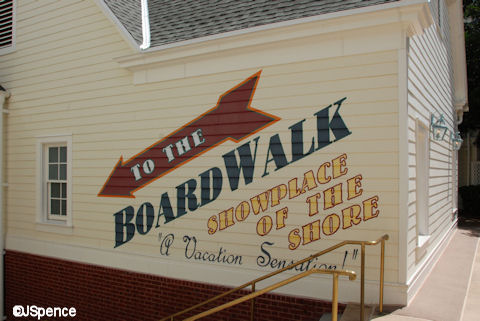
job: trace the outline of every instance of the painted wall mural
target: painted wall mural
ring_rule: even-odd
[[[98,195],[109,197],[134,197],[133,193],[220,144],[228,139],[238,142],[248,137],[279,120],[279,118],[257,110],[250,106],[259,79],[260,71],[222,95],[221,95],[216,106],[169,135],[126,161],[121,157]]]
[[[216,106],[126,161],[120,158],[99,193],[98,197],[114,197],[134,199],[137,191],[168,174],[173,175],[189,162],[209,151],[218,159],[209,169],[199,171],[198,175],[177,181],[174,191],[164,192],[155,201],[146,201],[139,205],[133,202],[113,214],[115,231],[114,247],[118,248],[133,240],[136,235],[158,234],[159,254],[164,257],[169,257],[175,249],[186,260],[239,266],[245,264],[245,254],[235,253],[229,246],[219,246],[215,249],[203,247],[197,233],[204,234],[202,239],[209,238],[213,239],[239,225],[248,224],[249,234],[260,237],[255,265],[262,268],[279,269],[291,264],[294,260],[275,256],[271,250],[275,242],[267,238],[272,234],[281,234],[287,251],[294,251],[343,230],[347,230],[377,217],[380,213],[378,195],[367,195],[363,186],[364,174],[350,169],[348,152],[340,152],[312,167],[300,166],[294,170],[298,174],[272,186],[263,187],[261,192],[252,192],[247,186],[289,167],[301,160],[310,157],[326,147],[352,135],[341,113],[346,97],[341,98],[297,120],[279,123],[278,133],[265,134],[262,130],[279,121],[279,117],[254,108],[250,105],[262,72],[258,72],[220,96]],[[235,201],[221,200],[218,211],[204,216],[202,226],[197,226],[195,233],[175,233],[167,232],[172,221],[181,226],[180,218],[189,216],[199,209],[222,199],[222,193],[240,191]],[[300,201],[308,224],[289,225],[290,203]],[[320,263],[317,257],[297,268],[302,271],[312,268],[337,268],[336,264]],[[212,150],[227,140],[234,141],[235,147],[229,151],[216,154]],[[348,260],[356,260],[356,253],[346,250],[339,265],[344,266]],[[303,127],[307,119],[315,122],[315,130],[306,132]],[[286,141],[279,133],[286,133],[290,139]],[[300,207],[296,206],[295,210],[298,216]]]

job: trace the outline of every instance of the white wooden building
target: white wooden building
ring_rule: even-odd
[[[91,268],[96,273],[129,273],[191,283],[234,287],[346,240],[374,240],[387,233],[385,268],[385,304],[408,305],[456,228],[457,190],[457,152],[455,148],[457,125],[467,107],[467,97],[462,5],[460,0],[320,1],[199,1],[7,0],[0,3],[13,27],[1,35],[11,40],[0,46],[0,84],[9,92],[3,94],[3,149],[2,246],[5,250],[6,316],[15,304],[74,304],[87,320],[98,317],[94,303],[82,302],[82,285],[97,289],[98,307],[133,315],[139,311],[134,296],[115,289],[118,302],[107,299],[114,286],[141,292],[135,280],[123,285],[106,277],[94,280],[85,275],[79,282],[73,272]],[[331,276],[312,276],[275,291],[282,295],[331,301]],[[358,246],[347,246],[312,261],[309,267],[359,270]],[[374,247],[366,249],[366,303],[378,302],[379,249]],[[359,281],[340,280],[339,302],[359,302]],[[36,294],[35,282],[46,282],[50,291],[64,291],[61,299]],[[166,310],[158,306],[156,317],[164,316],[182,306]],[[198,302],[182,295],[178,300],[187,306]],[[20,278],[33,278],[30,286],[18,286]],[[445,126],[445,135],[434,137],[433,130]],[[50,266],[65,264],[52,278]],[[166,291],[153,298],[164,302]]]

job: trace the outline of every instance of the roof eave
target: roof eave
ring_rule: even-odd
[[[397,3],[377,6],[376,10],[354,9],[345,12],[322,15],[316,18],[302,19],[286,23],[280,23],[207,37],[151,48],[143,52],[116,58],[117,64],[133,73],[133,83],[138,84],[169,80],[256,67],[287,63],[300,59],[307,60],[325,58],[334,53],[363,52],[374,50],[368,46],[355,46],[358,41],[357,35],[371,39],[372,32],[388,39],[374,41],[381,50],[398,49],[402,44],[401,38],[421,33],[432,24],[427,1],[401,1]],[[302,59],[288,50],[292,40],[305,46],[314,45],[311,41],[336,40],[334,47],[330,44],[323,50],[318,51],[314,50],[303,52]],[[217,60],[220,54],[227,60],[221,65],[215,64],[210,68],[206,62],[212,63]],[[285,51],[283,55],[277,52],[275,57],[264,59],[273,48]],[[344,47],[343,41],[350,41],[348,47]],[[333,34],[344,36],[332,38]],[[262,55],[258,56],[258,50],[262,50]],[[241,57],[241,63],[235,60]]]
[[[259,26],[206,36],[188,40],[154,46],[151,46],[148,50],[144,50],[145,53],[150,52],[159,51],[167,49],[197,44],[214,40],[249,34],[264,31],[276,29],[319,21],[323,21],[352,15],[356,15],[364,13],[368,13],[406,6],[410,5],[428,3],[428,0],[399,0],[401,1],[387,3],[376,5],[358,8],[339,11],[303,18],[268,24]]]

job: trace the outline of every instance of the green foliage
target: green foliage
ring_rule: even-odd
[[[480,202],[479,198],[480,194],[480,185],[472,185],[470,186],[463,186],[459,188],[459,193],[462,200],[463,208],[461,215],[467,217],[480,217],[480,205],[479,207]]]
[[[466,55],[467,63],[468,86],[469,112],[465,114],[464,120],[460,127],[461,132],[465,132],[471,129],[478,128],[480,127],[480,0],[464,0],[464,15]]]

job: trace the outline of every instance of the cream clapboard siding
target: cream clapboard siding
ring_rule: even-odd
[[[398,52],[392,50],[266,67],[262,72],[252,106],[280,117],[280,121],[244,141],[260,136],[254,182],[245,187],[241,177],[239,190],[231,193],[225,176],[222,193],[218,200],[144,235],[136,235],[131,242],[114,249],[114,214],[130,204],[136,209],[144,202],[151,202],[157,212],[161,194],[168,192],[175,207],[175,187],[213,166],[218,166],[226,177],[221,155],[241,145],[230,141],[226,142],[170,174],[138,191],[135,199],[102,198],[97,195],[120,156],[131,157],[214,106],[219,96],[262,68],[133,86],[130,72],[118,67],[113,59],[133,52],[93,1],[47,1],[20,1],[18,5],[17,51],[0,59],[0,80],[13,93],[6,107],[10,110],[7,121],[6,174],[9,185],[6,194],[7,224],[7,247],[28,252],[42,247],[60,250],[53,255],[90,263],[103,264],[174,277],[236,285],[272,270],[256,265],[262,241],[272,242],[271,254],[278,258],[299,259],[346,239],[374,240],[386,232],[391,236],[387,243],[386,280],[392,286],[398,282]],[[290,209],[286,227],[262,237],[255,233],[257,222],[262,215],[251,215],[244,221],[211,236],[206,232],[208,218],[279,184],[285,184],[293,178],[303,179],[303,173],[343,154],[347,155],[348,175],[316,189],[312,193],[284,203]],[[43,231],[36,222],[36,151],[37,137],[57,134],[72,134],[73,164],[73,228],[70,234]],[[315,132],[314,113],[346,96],[340,113],[353,134],[309,156],[276,172],[269,166],[270,175],[262,178],[268,141],[271,135],[279,134],[289,156],[289,126],[305,118],[305,132],[312,137]],[[332,213],[373,196],[378,196],[380,215],[373,219],[313,242],[294,251],[288,250],[288,232]],[[362,174],[363,195],[327,212],[307,217],[305,198],[352,177]],[[200,248],[214,252],[221,246],[229,252],[242,255],[243,263],[241,267],[197,262],[185,259],[183,235],[196,236]],[[359,272],[359,255],[354,258],[351,246],[322,258],[321,263],[342,266],[345,250],[349,250],[345,267]],[[329,285],[319,294],[317,283],[306,280],[282,290],[282,292],[330,298]],[[378,280],[378,249],[367,248],[367,280]],[[176,238],[169,257],[159,255],[159,234],[174,233]],[[350,300],[358,300],[358,291],[342,294]],[[317,277],[322,283],[331,284],[329,279]],[[105,264],[104,256],[111,258],[116,257]],[[264,213],[273,217],[275,211]]]
[[[408,246],[407,269],[408,278],[413,278],[432,253],[437,245],[443,240],[453,223],[452,211],[456,206],[457,174],[456,153],[451,146],[450,133],[456,132],[456,122],[453,104],[452,90],[453,86],[448,18],[445,1],[433,2],[432,13],[435,24],[428,28],[423,35],[410,38],[408,73],[408,113],[409,163]],[[416,203],[416,119],[430,127],[430,117],[433,113],[436,117],[443,113],[449,130],[444,141],[436,141],[430,136],[429,148],[430,162],[428,190],[429,208],[428,217],[430,238],[425,253],[417,250]]]

